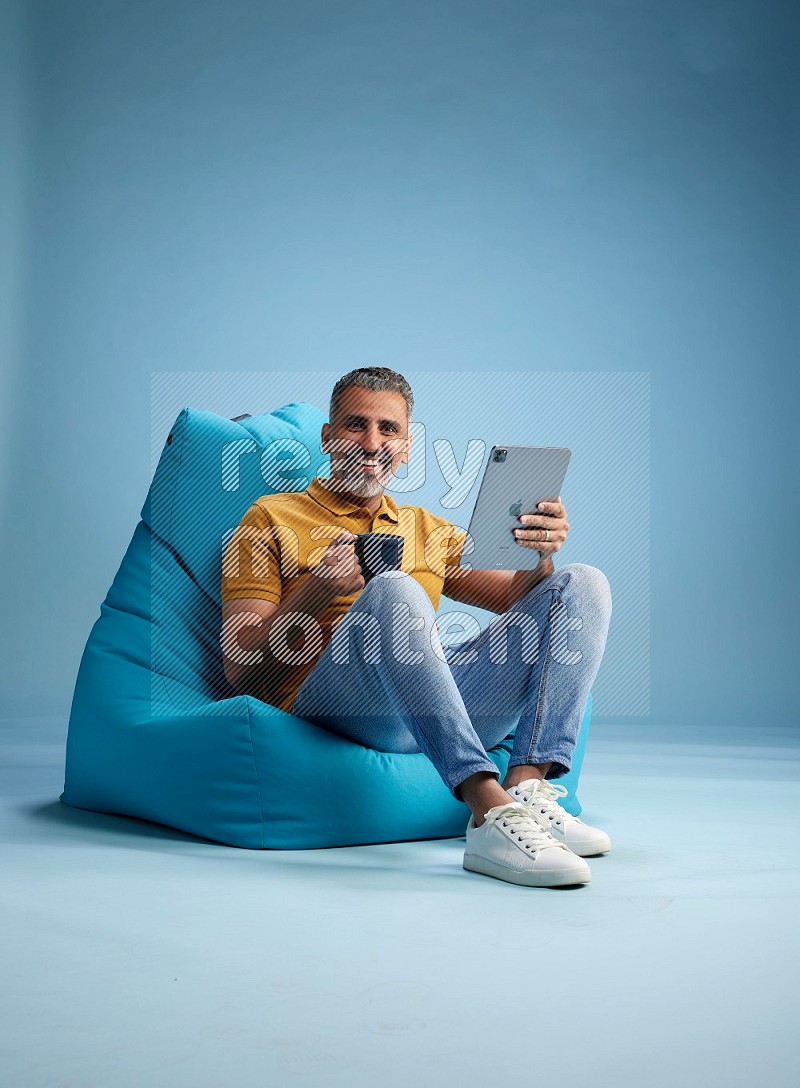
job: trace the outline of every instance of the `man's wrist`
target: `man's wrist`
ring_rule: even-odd
[[[316,616],[332,605],[336,598],[342,596],[342,590],[333,579],[322,576],[314,576],[306,581],[301,590],[304,602],[309,602],[312,610]]]
[[[511,607],[533,588],[547,577],[554,572],[554,565],[551,557],[541,556],[540,560],[536,567],[531,570],[520,570],[516,571],[510,584],[507,607]]]

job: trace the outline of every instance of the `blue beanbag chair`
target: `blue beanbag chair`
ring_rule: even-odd
[[[206,411],[183,409],[167,439],[140,521],[88,640],[77,677],[69,725],[63,802],[79,808],[142,818],[236,847],[302,849],[463,835],[469,810],[453,798],[424,754],[391,754],[368,749],[254,698],[235,693],[225,680],[219,643],[221,558],[225,543],[254,499],[266,493],[304,490],[313,475],[323,474],[325,458],[318,452],[323,413],[311,404],[293,403],[269,414],[232,421]],[[581,811],[575,793],[592,709],[588,701],[571,772],[558,781],[570,790],[563,803],[573,815]],[[504,774],[512,747],[513,733],[488,754]],[[302,802],[295,782],[306,776],[313,784],[314,804]]]

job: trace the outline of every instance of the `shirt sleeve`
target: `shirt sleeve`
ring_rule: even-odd
[[[444,558],[444,566],[445,576],[442,591],[444,595],[448,596],[448,586],[452,587],[453,582],[462,576],[464,572],[460,566],[460,559],[467,536],[467,530],[450,523],[450,533],[443,545],[445,549]]]
[[[221,597],[223,603],[227,600],[246,598],[262,599],[278,604],[282,596],[280,529],[273,524],[267,512],[256,502],[245,513],[239,525],[234,531],[225,549],[222,562]]]

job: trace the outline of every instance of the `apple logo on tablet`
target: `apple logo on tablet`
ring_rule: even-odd
[[[509,512],[512,517],[518,517],[521,513],[522,509],[522,505],[520,502],[516,502],[509,507]]]

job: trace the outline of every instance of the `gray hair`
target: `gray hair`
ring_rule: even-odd
[[[365,367],[352,370],[338,379],[333,388],[330,403],[330,421],[333,421],[335,412],[344,391],[351,386],[358,386],[375,391],[389,391],[401,393],[406,401],[409,424],[411,420],[414,402],[411,387],[405,378],[397,372],[385,367]]]

